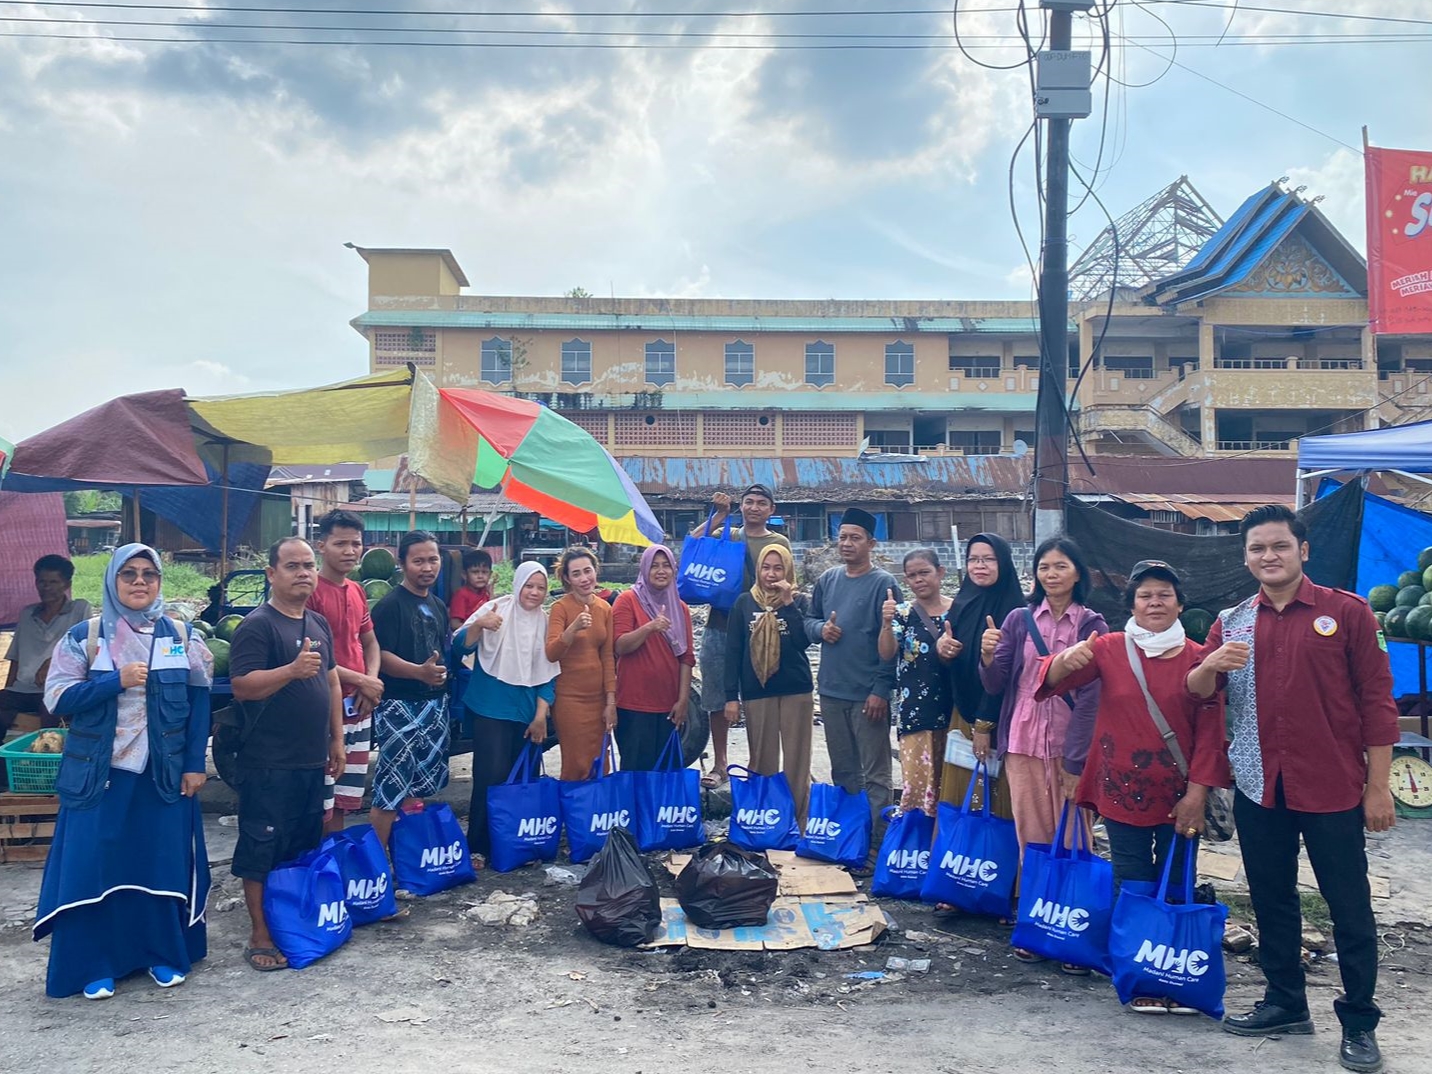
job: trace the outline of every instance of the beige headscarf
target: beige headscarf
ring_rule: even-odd
[[[751,622],[749,644],[750,658],[756,678],[763,686],[779,667],[781,652],[781,633],[778,612],[785,592],[779,589],[766,589],[762,587],[758,562],[755,581],[749,592],[761,612]],[[774,543],[762,552],[761,563],[771,554],[778,554],[785,567],[785,581],[794,585],[795,569],[792,554],[783,544]]]
[[[522,588],[533,575],[540,574],[546,579],[547,572],[540,564],[529,562],[518,566],[514,574],[512,593],[501,597],[473,614],[463,625],[463,630],[475,618],[485,613],[488,607],[495,607],[503,622],[497,630],[482,631],[477,652],[482,667],[489,675],[509,685],[531,687],[543,685],[556,677],[560,669],[557,664],[546,658],[545,645],[548,617],[541,607],[531,610],[522,608],[519,597]]]

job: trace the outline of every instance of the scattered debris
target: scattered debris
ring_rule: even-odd
[[[931,960],[927,958],[917,959],[909,959],[897,956],[892,956],[888,958],[885,966],[886,970],[916,974],[928,973],[931,965]]]
[[[585,868],[579,871],[572,867],[550,866],[545,869],[544,886],[573,887],[578,886],[585,872]]]
[[[1248,951],[1255,945],[1255,938],[1249,929],[1237,925],[1226,928],[1223,943],[1224,948],[1231,953],[1240,954]]]
[[[398,1008],[378,1013],[374,1016],[387,1023],[407,1023],[413,1025],[422,1025],[431,1019],[419,1008]]]
[[[232,896],[215,901],[213,907],[213,911],[221,913],[231,912],[243,906],[245,902],[241,896]]]
[[[528,927],[538,918],[539,912],[535,894],[530,892],[519,895],[510,894],[498,889],[490,894],[485,902],[471,906],[464,916],[488,926],[505,925],[515,927]]]
[[[1302,947],[1311,952],[1322,952],[1326,950],[1327,944],[1327,938],[1320,930],[1312,926],[1305,925],[1302,931]]]

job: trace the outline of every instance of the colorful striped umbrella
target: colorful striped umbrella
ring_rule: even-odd
[[[605,448],[581,428],[539,403],[480,390],[440,388],[439,397],[477,433],[477,449],[472,472],[472,484],[482,488],[501,488],[504,495],[555,522],[582,533],[596,529],[604,541],[644,546],[663,540],[664,533],[639,491]]]

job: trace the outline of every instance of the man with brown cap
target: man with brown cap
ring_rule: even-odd
[[[850,793],[867,791],[875,824],[872,847],[879,847],[879,814],[892,800],[892,777],[889,699],[894,680],[894,663],[880,659],[878,641],[882,626],[882,607],[887,597],[900,592],[899,584],[890,573],[873,567],[870,556],[875,545],[876,518],[864,510],[849,507],[842,516],[836,541],[843,565],[827,569],[815,583],[806,625],[809,638],[822,646],[817,690],[831,765],[832,781]]]

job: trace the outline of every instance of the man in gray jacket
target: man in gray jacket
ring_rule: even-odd
[[[889,699],[894,683],[894,663],[881,660],[878,649],[882,605],[892,591],[899,595],[899,583],[886,571],[872,567],[876,520],[869,512],[850,507],[843,514],[836,541],[843,565],[826,570],[815,583],[806,625],[808,637],[822,646],[817,688],[834,783],[850,793],[866,790],[873,814],[873,847],[878,847],[880,813],[892,800],[892,781]]]

